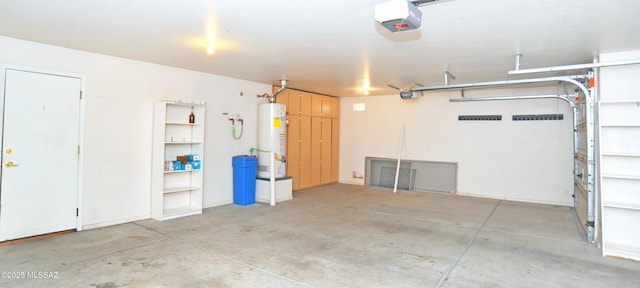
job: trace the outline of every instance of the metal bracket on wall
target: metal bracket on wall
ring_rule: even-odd
[[[445,71],[444,74],[445,82],[445,86],[449,86],[449,84],[450,80],[454,80],[456,79],[455,75],[451,74],[449,71]]]
[[[521,54],[516,54],[516,60],[515,67],[515,71],[519,71],[520,70],[521,58],[524,56]]]

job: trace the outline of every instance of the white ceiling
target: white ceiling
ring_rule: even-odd
[[[363,87],[369,83],[371,95],[396,93],[387,84],[408,88],[414,81],[427,86],[444,84],[444,72],[448,70],[458,77],[450,83],[461,83],[513,79],[506,72],[515,68],[515,54],[523,54],[521,69],[571,64],[591,63],[599,53],[640,49],[640,0],[483,0],[443,0],[419,6],[423,13],[423,26],[420,31],[391,33],[374,22],[374,5],[389,0],[268,0],[247,0],[243,1],[201,0],[176,1],[166,0],[0,0],[0,35],[144,61],[265,83],[279,85],[281,79],[287,79],[290,87],[338,96],[363,96]],[[209,31],[214,31],[215,55],[207,55]]]

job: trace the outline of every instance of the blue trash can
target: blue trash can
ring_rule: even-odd
[[[257,159],[258,158],[246,155],[232,156],[233,176],[233,182],[234,204],[246,205],[255,203],[256,185],[257,163]]]

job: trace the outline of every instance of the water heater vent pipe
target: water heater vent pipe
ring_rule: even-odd
[[[287,80],[281,79],[281,86],[277,91],[276,90],[270,98],[269,96],[269,103],[274,103],[276,99],[276,96],[284,90],[286,86]]]

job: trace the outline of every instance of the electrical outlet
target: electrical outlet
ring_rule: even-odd
[[[362,179],[364,178],[363,173],[364,172],[358,171],[352,171],[352,178],[358,179]]]

